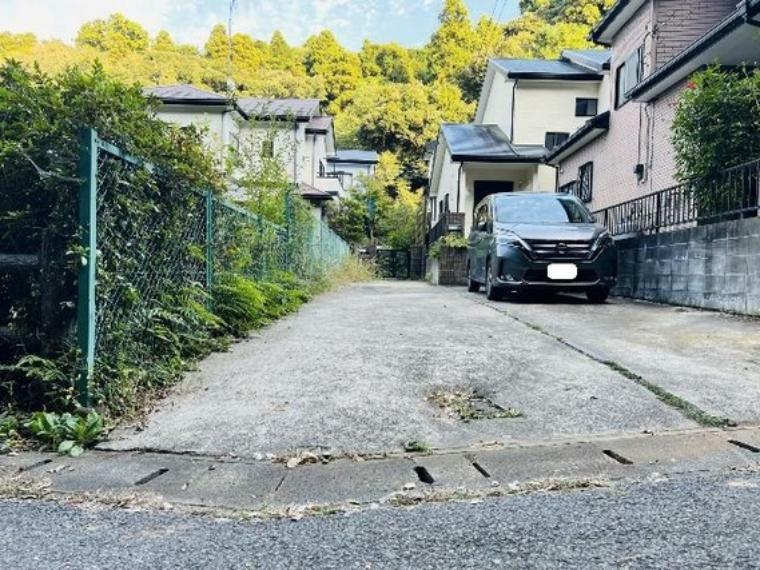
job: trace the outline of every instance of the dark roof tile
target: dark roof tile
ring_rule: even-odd
[[[309,120],[319,115],[321,102],[317,99],[269,99],[248,97],[238,99],[238,106],[243,112],[250,117],[261,118],[287,118],[292,117],[299,120]]]
[[[147,96],[153,96],[166,103],[202,103],[217,102],[221,105],[227,101],[227,97],[217,93],[203,90],[187,84],[181,84],[177,85],[171,85],[150,87],[143,89],[143,93]]]

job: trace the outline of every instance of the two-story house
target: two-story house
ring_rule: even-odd
[[[568,50],[557,60],[492,59],[489,63],[475,119],[471,124],[442,124],[437,144],[430,161],[427,197],[428,220],[434,238],[442,233],[436,224],[449,224],[449,213],[459,213],[463,219],[463,231],[468,232],[471,225],[475,206],[487,195],[498,192],[525,191],[554,191],[556,187],[556,170],[544,162],[548,151],[563,143],[588,120],[607,110],[607,99],[604,95],[609,81],[609,52],[602,50]]]
[[[679,97],[688,84],[689,75],[707,65],[718,64],[725,66],[756,65],[760,59],[760,0],[619,0],[591,33],[597,43],[611,48],[611,80],[604,104],[610,111],[591,120],[548,154],[547,162],[557,167],[560,189],[580,194],[595,211],[676,185],[676,164],[671,138],[671,129]]]
[[[378,153],[374,151],[358,150],[337,150],[334,156],[326,158],[326,170],[324,175],[329,176],[333,176],[339,179],[343,188],[347,190],[353,187],[361,177],[369,177],[374,175],[379,161],[379,157]]]
[[[327,202],[344,194],[358,172],[373,173],[377,158],[377,153],[365,151],[340,151],[336,149],[332,117],[323,114],[320,101],[316,99],[268,99],[245,97],[232,101],[223,95],[199,89],[189,85],[174,85],[148,88],[144,92],[160,101],[157,113],[158,118],[182,126],[195,125],[204,131],[208,148],[222,163],[229,152],[245,153],[245,157],[254,164],[264,158],[276,159],[292,183],[297,186],[302,197],[312,204],[314,215],[321,218]]]

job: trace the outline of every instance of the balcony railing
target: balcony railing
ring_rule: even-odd
[[[445,212],[428,233],[427,245],[432,244],[440,238],[451,233],[455,233],[464,234],[465,213],[461,213]]]
[[[721,172],[715,176],[691,181],[594,212],[597,220],[607,226],[611,234],[618,235],[629,233],[655,233],[749,217],[757,217],[760,212],[760,159]]]

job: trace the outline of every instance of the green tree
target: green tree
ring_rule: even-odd
[[[133,51],[145,51],[149,46],[149,36],[147,31],[139,24],[126,18],[121,13],[114,13],[106,20],[99,19],[83,24],[79,30],[76,40],[77,46],[90,46],[103,51],[115,52],[121,54]]]
[[[414,80],[416,75],[416,69],[415,62],[408,50],[397,44],[393,43],[382,45],[372,43],[366,40],[359,55],[361,62],[362,72],[365,77],[382,77],[388,81],[395,83],[408,83]]]
[[[205,45],[205,54],[210,58],[219,61],[227,61],[230,49],[230,41],[225,26],[221,24],[217,24],[213,28]]]
[[[550,24],[564,23],[577,24],[589,27],[595,25],[613,4],[616,0],[520,0],[520,8],[523,13],[532,12]]]
[[[304,64],[308,75],[321,77],[325,83],[327,101],[333,101],[341,95],[354,90],[358,85],[361,79],[361,66],[359,58],[356,54],[349,52],[342,47],[330,31],[324,31],[319,34],[308,38],[304,46]]]
[[[37,44],[37,40],[34,34],[29,33],[19,34],[15,34],[7,32],[0,32],[0,58],[9,58],[19,56],[25,54],[30,54]]]
[[[433,78],[455,80],[461,72],[467,68],[471,60],[475,43],[475,35],[464,0],[445,0],[443,8],[439,16],[440,26],[433,35],[427,47],[430,69]]]
[[[270,65],[271,69],[287,71],[303,74],[303,69],[300,64],[297,52],[289,45],[280,31],[276,30],[273,34],[269,44]]]
[[[153,41],[152,49],[159,51],[173,51],[177,48],[170,34],[165,30],[160,30]]]
[[[422,201],[422,195],[409,189],[408,184],[403,184],[398,187],[396,198],[382,211],[379,226],[384,244],[397,249],[407,249],[416,244],[420,212]]]
[[[261,69],[268,55],[268,46],[262,49],[261,45],[256,43],[249,35],[237,33],[232,36],[233,64],[233,68],[241,71],[245,73],[255,72]]]

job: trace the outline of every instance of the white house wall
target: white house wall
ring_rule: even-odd
[[[481,120],[479,122],[482,124],[497,124],[508,137],[511,131],[512,117],[511,113],[514,81],[510,80],[500,72],[495,72],[485,104]]]
[[[303,182],[305,152],[304,151],[304,139],[299,143],[299,135],[303,136],[306,133],[298,133],[293,123],[284,123],[280,124],[247,122],[242,125],[239,135],[241,142],[241,152],[247,153],[255,166],[260,159],[261,145],[264,140],[271,136],[274,142],[274,153],[279,159],[281,166],[291,182],[296,183]]]
[[[576,82],[564,81],[560,82],[519,80],[515,93],[515,126],[513,143],[518,144],[529,144],[544,145],[546,132],[563,132],[571,134],[583,126],[591,117],[575,117],[576,98],[600,98],[600,82]],[[508,136],[510,131],[505,131]]]
[[[199,129],[205,131],[204,142],[207,148],[220,161],[224,159],[227,148],[233,144],[232,135],[237,133],[238,129],[231,112],[221,108],[211,109],[194,106],[168,106],[164,105],[158,111],[155,116],[164,121],[181,127],[194,126]]]

